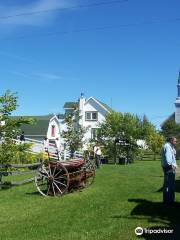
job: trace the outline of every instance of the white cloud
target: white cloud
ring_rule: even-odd
[[[25,78],[31,79],[31,76],[27,74],[21,72],[15,71],[10,72],[14,75],[21,77],[24,79]]]
[[[0,51],[0,56],[1,56],[12,59],[20,61],[25,62],[32,64],[36,64],[34,61],[33,59],[33,61],[21,56],[12,54],[8,52]]]
[[[75,6],[76,2],[77,1],[71,0],[72,1],[60,0],[37,0],[39,1],[29,3],[27,4],[16,5],[9,7],[8,5],[4,5],[0,3],[0,26],[11,26],[9,27],[18,26],[37,26],[46,25],[53,22],[56,17],[57,17],[58,11],[51,11],[51,10],[67,8],[73,6]],[[34,11],[34,14],[29,14],[28,16],[28,13],[33,13]],[[17,15],[21,15],[22,16],[17,16]],[[25,14],[27,15],[22,15]]]
[[[21,78],[22,80],[27,79],[36,81],[47,82],[52,82],[58,80],[63,80],[63,77],[62,76],[50,73],[41,73],[43,72],[39,73],[40,72],[36,73],[25,73],[17,71],[12,71],[11,74],[15,75]]]
[[[62,77],[58,75],[47,73],[34,73],[33,75],[37,77],[38,77],[51,80],[58,80],[62,79]]]

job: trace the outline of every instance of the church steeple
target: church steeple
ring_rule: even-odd
[[[179,124],[180,124],[180,71],[179,69],[178,84],[177,85],[178,93],[175,103],[175,108],[176,106],[175,113],[175,122]]]
[[[180,69],[179,71],[178,83],[177,86],[178,90],[178,94],[177,98],[180,99]]]

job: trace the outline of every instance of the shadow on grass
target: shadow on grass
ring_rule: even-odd
[[[12,186],[11,182],[6,181],[6,182],[1,183],[0,188],[0,190],[7,190],[11,188]]]
[[[37,191],[33,192],[27,192],[24,194],[29,195],[31,196],[32,195],[39,195],[40,197],[40,193]]]
[[[138,203],[138,204],[131,212],[131,216],[136,217],[145,217],[147,218],[149,222],[153,223],[154,222],[158,222],[158,227],[157,226],[150,228],[155,230],[167,228],[173,230],[173,234],[168,233],[164,234],[148,234],[146,233],[142,235],[141,236],[145,239],[162,240],[160,239],[179,240],[180,238],[180,214],[179,216],[180,210],[180,203],[176,202],[174,204],[170,205],[164,204],[160,202],[154,202],[143,199],[130,199],[127,201]],[[164,224],[168,227],[166,228],[165,226],[164,228]],[[162,226],[159,225],[162,223]]]

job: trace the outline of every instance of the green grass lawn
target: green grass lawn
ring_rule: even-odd
[[[161,238],[161,236],[153,236],[147,235],[139,239],[180,239],[180,235],[178,235],[177,230],[180,225],[180,179],[177,174],[177,190],[176,197],[177,203],[172,206],[163,206],[161,189],[163,180],[163,175],[161,170],[159,161],[140,161],[130,165],[103,165],[101,169],[97,170],[96,177],[94,184],[88,188],[65,195],[61,198],[53,198],[51,197],[45,198],[38,194],[34,185],[32,184],[16,187],[5,190],[0,190],[0,239],[5,240],[12,240],[16,239],[23,240],[49,240],[53,239],[60,240],[84,240],[89,239],[96,240],[115,240],[119,239],[126,240],[137,239],[134,230],[138,225],[144,228],[150,227],[155,228],[166,226],[175,229],[177,238]]]

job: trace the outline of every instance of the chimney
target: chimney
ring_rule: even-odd
[[[86,101],[86,100],[83,93],[81,93],[81,95],[79,99],[79,115],[82,116],[84,115],[84,105]]]

